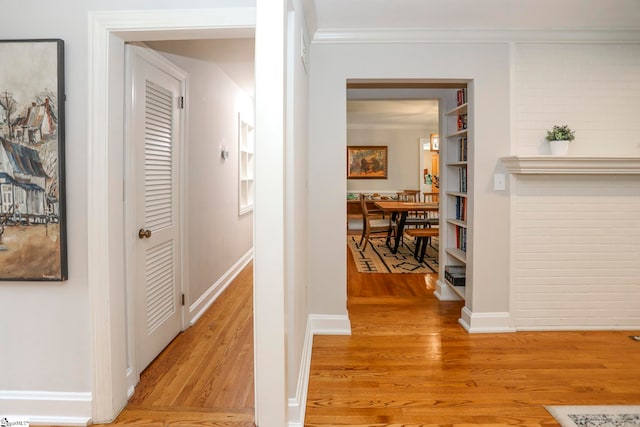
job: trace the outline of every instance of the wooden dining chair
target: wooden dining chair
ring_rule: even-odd
[[[439,203],[439,197],[440,193],[434,192],[423,192],[423,201],[426,203]]]
[[[425,203],[439,203],[439,193],[435,192],[423,192],[423,199]],[[431,212],[426,213],[426,217],[429,221],[429,226],[431,227],[435,226],[439,224],[439,214],[436,210]]]
[[[361,195],[360,197],[363,220],[363,231],[361,239],[358,245],[363,252],[366,248],[368,243],[373,234],[377,234],[384,233],[384,237],[394,234],[397,228],[395,223],[391,219],[391,217],[385,218],[372,218],[368,209],[365,196]],[[364,241],[364,247],[362,245]]]
[[[428,224],[425,220],[426,217],[423,212],[414,211],[410,211],[407,213],[407,217],[405,221],[405,227],[423,227]],[[415,190],[406,189],[401,192],[400,200],[407,202],[420,202],[420,190]]]
[[[420,191],[418,190],[404,190],[398,193],[399,199],[400,201],[411,202],[420,202]]]

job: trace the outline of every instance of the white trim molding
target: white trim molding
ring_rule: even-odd
[[[351,330],[350,321],[347,315],[323,315],[311,314],[308,317],[303,347],[295,397],[288,399],[288,427],[302,427],[304,423],[307,396],[309,380],[313,340],[314,335],[351,335]]]
[[[515,174],[583,174],[592,175],[613,174],[617,175],[624,174],[640,174],[640,157],[612,157],[590,156],[560,156],[540,155],[538,156],[512,156],[500,158],[508,172]]]
[[[121,260],[124,247],[120,233],[124,219],[121,198],[123,168],[122,157],[124,86],[124,42],[129,41],[145,41],[163,39],[186,39],[248,37],[255,33],[256,11],[255,7],[194,9],[137,10],[90,12],[88,16],[88,128],[87,172],[88,198],[87,202],[88,276],[92,318],[92,373],[93,421],[98,423],[111,421],[126,404],[128,389],[126,375],[126,327],[123,322],[125,310],[124,267]]]
[[[330,315],[310,314],[309,319],[311,330],[314,335],[351,335],[351,327],[348,315]]]
[[[495,333],[516,332],[511,315],[507,312],[496,312],[474,313],[465,306],[462,311],[462,316],[459,320],[459,323],[470,333]]]
[[[13,391],[1,390],[0,395],[0,415],[9,419],[19,417],[28,419],[31,424],[61,425],[74,426],[86,426],[91,422],[92,400],[92,394],[88,392],[54,392],[32,391]]]
[[[437,280],[436,285],[436,289],[434,292],[434,294],[439,301],[458,301],[462,299],[459,294],[458,294],[447,284],[440,280]]]
[[[412,28],[398,29],[388,28],[384,29],[321,29],[315,32],[313,43],[321,44],[342,43],[482,43],[515,42],[558,43],[637,43],[640,39],[640,30],[635,29],[621,30],[606,29],[600,30],[564,30],[542,29],[470,29],[464,28],[438,29]]]
[[[301,358],[301,362],[299,371],[295,397],[288,399],[288,427],[303,427],[304,421],[308,388],[313,340],[313,332],[311,328],[312,321],[309,319],[307,323]]]

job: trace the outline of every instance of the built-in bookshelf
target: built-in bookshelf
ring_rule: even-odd
[[[467,285],[467,256],[469,221],[469,176],[468,172],[469,156],[469,133],[467,88],[456,90],[456,98],[455,107],[446,112],[446,118],[447,134],[444,142],[446,146],[446,158],[445,162],[446,176],[445,188],[440,190],[446,194],[444,200],[446,204],[443,240],[445,257],[442,263],[444,270],[441,279],[457,297],[465,299]]]
[[[254,127],[246,121],[239,114],[239,139],[238,143],[239,151],[239,213],[244,214],[253,210],[255,197],[254,170]]]

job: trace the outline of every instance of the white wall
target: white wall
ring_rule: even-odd
[[[570,145],[569,153],[574,155],[631,156],[640,156],[640,48],[640,44],[545,44],[523,43],[516,45],[514,61],[515,69],[515,79],[514,83],[515,97],[516,152],[521,155],[538,154],[549,154],[549,143],[544,139],[546,131],[557,125],[566,124],[576,132],[576,138]]]
[[[288,16],[287,91],[287,122],[285,150],[286,179],[285,198],[285,254],[286,261],[285,274],[286,288],[287,336],[287,384],[289,403],[289,420],[302,423],[306,401],[305,374],[305,352],[309,342],[305,343],[308,318],[307,286],[308,280],[308,235],[307,231],[308,199],[308,115],[309,103],[308,98],[309,88],[308,71],[310,64],[305,68],[301,58],[302,46],[302,39],[300,35],[304,32],[308,51],[310,38],[306,29],[306,22],[299,2],[295,0]]]
[[[54,4],[31,0],[21,2],[3,4],[3,16],[17,17],[6,21],[0,29],[0,39],[29,38],[60,38],[65,41],[66,95],[66,162],[69,280],[63,283],[29,283],[5,282],[0,285],[0,300],[4,302],[3,320],[0,324],[0,338],[4,351],[0,352],[0,365],[3,373],[0,378],[0,414],[26,413],[57,416],[77,416],[79,420],[91,417],[92,355],[90,301],[87,264],[87,178],[88,66],[87,55],[89,38],[88,10],[170,9],[254,6],[254,1],[221,0],[217,1],[189,0],[178,3],[168,0],[160,0],[151,4],[142,0],[115,0],[107,3],[94,1],[66,0]],[[29,16],[29,25],[19,18]],[[20,407],[18,402],[28,402]]]
[[[186,261],[188,265],[188,306],[192,305],[208,291],[215,289],[217,282],[252,248],[253,212],[239,215],[238,202],[238,170],[239,166],[238,135],[238,117],[240,113],[248,123],[254,124],[253,101],[216,63],[203,59],[216,44],[215,40],[193,42],[189,41],[151,42],[147,44],[159,52],[188,73],[189,91],[186,102],[188,110],[185,172],[186,172],[188,243]],[[227,146],[230,156],[227,160],[221,159],[220,146]],[[253,39],[247,39],[245,49],[253,49]],[[199,312],[190,310],[189,320]]]
[[[387,179],[351,179],[347,181],[347,192],[401,191],[405,189],[420,189],[420,178],[422,174],[419,167],[420,160],[419,153],[421,152],[419,139],[425,136],[427,130],[416,128],[403,128],[388,126],[389,127],[371,125],[373,126],[355,126],[347,128],[347,145],[363,145],[388,146],[388,172]]]
[[[342,44],[318,44],[313,46],[312,53],[313,72],[311,82],[311,100],[309,189],[314,198],[310,203],[309,219],[311,224],[322,223],[323,227],[311,228],[309,238],[311,242],[310,291],[312,313],[330,313],[341,314],[346,312],[346,262],[344,193],[346,189],[345,155],[346,137],[346,81],[351,78],[430,79],[473,79],[475,91],[475,139],[481,148],[477,154],[477,166],[474,172],[476,209],[475,219],[482,225],[475,243],[474,279],[480,291],[467,303],[476,311],[501,312],[508,310],[508,274],[505,263],[508,258],[508,197],[492,191],[492,176],[500,157],[509,154],[509,48],[507,44],[477,43],[410,43],[404,44],[368,43],[358,44],[346,43]]]
[[[639,323],[640,289],[638,262],[640,246],[637,236],[640,225],[640,176],[588,175],[562,175],[514,175],[511,196],[513,200],[513,272],[513,311],[516,327],[520,329],[635,329]],[[516,155],[549,154],[546,131],[556,124],[567,124],[575,131],[576,139],[570,143],[569,155],[608,156],[640,156],[640,62],[640,44],[592,44],[546,44],[524,43],[515,46],[514,69]]]
[[[517,328],[526,330],[555,329],[637,329],[640,322],[640,206],[640,179],[638,175],[626,176],[548,176],[536,176],[523,175],[517,177],[517,188],[514,192],[514,295],[513,312]]]
[[[310,191],[318,196],[310,212],[310,222],[321,220],[328,225],[320,231],[312,230],[311,299],[313,312],[343,312],[346,299],[346,269],[327,269],[328,264],[344,266],[343,214],[340,208],[343,175],[345,132],[345,83],[347,79],[414,79],[457,78],[470,80],[472,160],[469,169],[474,181],[470,187],[473,197],[472,244],[467,253],[473,287],[467,290],[467,320],[478,325],[477,331],[485,326],[509,329],[514,326],[511,289],[510,248],[514,243],[510,236],[510,221],[519,219],[513,216],[510,205],[513,194],[493,190],[493,174],[505,171],[499,158],[512,154],[546,154],[542,141],[546,130],[556,121],[571,123],[583,140],[574,142],[573,154],[639,155],[637,120],[630,119],[638,115],[638,58],[636,45],[586,42],[567,44],[512,43],[506,37],[515,35],[504,33],[504,43],[418,43],[401,43],[398,34],[392,34],[396,43],[375,42],[386,36],[371,32],[372,39],[358,43],[317,43],[313,48],[314,72],[312,80]],[[557,32],[559,38],[584,36]],[[602,143],[604,134],[614,137]],[[603,40],[613,36],[603,32]],[[379,58],[392,59],[380,63]]]
[[[345,154],[346,138],[346,105],[345,86],[347,78],[414,78],[418,77],[475,79],[476,83],[475,141],[482,150],[475,158],[476,242],[484,242],[475,248],[474,280],[481,294],[473,297],[474,311],[504,311],[508,305],[507,279],[503,262],[508,245],[508,196],[491,192],[492,176],[498,158],[511,153],[509,139],[511,126],[509,103],[510,68],[508,46],[498,43],[428,43],[313,45],[310,63],[313,69],[310,92],[308,189],[296,189],[309,195],[308,239],[302,238],[297,245],[309,248],[308,299],[311,313],[346,314],[346,262],[344,195],[346,191]],[[63,283],[29,283],[5,282],[0,285],[0,299],[3,303],[3,320],[0,324],[0,365],[4,369],[0,379],[0,414],[17,410],[12,397],[35,391],[38,397],[54,403],[67,402],[56,407],[61,412],[83,416],[90,412],[92,379],[90,326],[92,321],[87,268],[87,172],[88,50],[87,11],[95,10],[181,9],[254,6],[254,0],[157,0],[152,4],[144,0],[113,0],[109,2],[69,0],[48,3],[36,0],[3,3],[2,15],[16,18],[5,20],[0,28],[0,38],[61,38],[65,40],[66,89],[67,99],[66,153],[69,280]],[[291,301],[303,305],[305,272],[303,265],[295,274],[296,290]],[[615,27],[626,18],[625,27],[633,26],[633,15],[624,13],[624,7],[602,22]],[[300,319],[305,318],[303,310],[295,313],[297,344],[299,349]],[[531,24],[530,17],[543,22],[535,13],[524,13],[526,23]],[[70,397],[80,408],[66,410]],[[304,215],[305,211],[296,201],[296,214]],[[302,229],[305,219],[298,219],[296,231]],[[580,21],[581,13],[572,15],[572,19]],[[597,9],[598,18],[606,14]],[[23,413],[35,410],[30,405]],[[585,26],[574,22],[573,28]],[[630,8],[638,3],[629,0]],[[476,18],[469,16],[472,26]],[[298,158],[298,166],[305,164]]]

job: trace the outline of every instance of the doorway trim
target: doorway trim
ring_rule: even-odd
[[[257,10],[252,7],[232,8],[177,10],[132,10],[89,13],[88,90],[88,131],[87,184],[88,280],[91,326],[92,419],[94,423],[109,422],[126,406],[129,391],[127,385],[127,345],[124,247],[122,232],[124,226],[123,191],[124,163],[124,42],[172,38],[177,39],[243,37],[254,34]],[[256,409],[262,397],[256,393]]]

